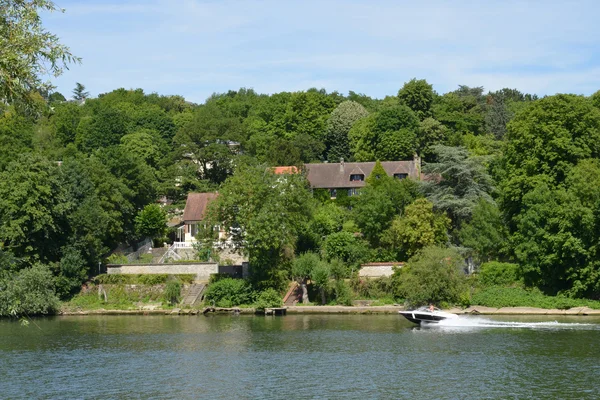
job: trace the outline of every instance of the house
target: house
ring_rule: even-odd
[[[190,243],[195,241],[195,237],[198,232],[198,225],[205,219],[208,205],[211,201],[217,198],[218,193],[189,193],[187,198],[183,216],[183,225],[180,229],[181,231],[178,236],[180,236],[179,240],[183,242]]]
[[[305,164],[308,181],[313,189],[324,189],[328,190],[331,198],[334,199],[340,191],[347,191],[348,196],[356,195],[360,189],[366,185],[365,180],[371,173],[377,162],[344,162],[342,159],[340,163],[317,163]],[[421,180],[421,171],[420,160],[416,155],[413,160],[403,161],[387,161],[381,162],[382,168],[386,171],[387,175],[398,179],[413,178],[411,179]],[[273,170],[275,174],[297,173],[296,167],[288,167],[275,167]]]

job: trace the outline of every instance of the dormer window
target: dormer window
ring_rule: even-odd
[[[402,180],[402,179],[406,179],[408,176],[408,174],[406,173],[397,173],[393,175],[394,177],[394,178]]]
[[[351,174],[350,177],[350,181],[354,182],[355,181],[364,181],[364,174]]]

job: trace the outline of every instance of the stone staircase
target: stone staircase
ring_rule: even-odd
[[[283,299],[284,306],[295,306],[299,298],[301,299],[302,294],[302,290],[300,284],[299,286],[297,282],[291,282],[288,290],[286,294]]]
[[[206,283],[196,283],[191,285],[187,293],[181,302],[181,306],[193,306],[202,301],[204,291],[206,287]]]

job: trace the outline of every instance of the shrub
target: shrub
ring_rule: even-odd
[[[161,284],[166,283],[169,277],[167,274],[142,274],[137,276],[137,281],[139,284],[150,285],[154,285]]]
[[[493,261],[482,264],[479,270],[479,280],[482,284],[487,286],[502,285],[511,285],[522,279],[522,275],[521,270],[518,264],[506,263]]]
[[[406,266],[394,272],[394,278],[398,284],[396,288],[396,297],[402,297],[415,306],[432,302],[438,304],[443,302],[452,303],[460,302],[462,293],[466,291],[466,283],[463,271],[464,261],[461,255],[454,250],[435,246],[431,246],[421,250],[407,262]]]
[[[348,284],[343,280],[337,280],[334,286],[334,290],[335,300],[337,304],[342,305],[351,306],[353,301],[351,290]]]
[[[210,302],[219,307],[229,307],[237,305],[253,303],[254,297],[254,293],[250,285],[247,281],[239,279],[228,278],[220,279],[214,283],[210,283],[206,290],[205,299]]]
[[[549,309],[568,309],[574,307],[579,307],[586,306],[597,309],[600,308],[600,301],[581,299],[574,299],[562,296],[550,296],[544,295],[538,288],[528,289],[517,287],[506,287],[495,286],[485,288],[474,293],[472,297],[472,304],[497,308],[504,307],[517,307],[521,306],[534,307]]]
[[[22,270],[13,274],[6,274],[0,277],[0,316],[12,316],[54,314],[59,308],[59,301],[54,292],[54,279],[50,270],[46,265],[38,264]]]
[[[173,305],[178,303],[181,296],[181,282],[177,279],[171,279],[167,282],[164,293],[164,301],[170,304]]]
[[[357,272],[350,281],[350,286],[358,298],[367,299],[371,299],[390,298],[394,296],[394,286],[391,277],[383,277],[371,279],[367,277],[359,277]]]
[[[273,288],[270,288],[260,292],[254,305],[257,310],[263,310],[266,308],[277,307],[281,307],[283,304],[281,295]]]

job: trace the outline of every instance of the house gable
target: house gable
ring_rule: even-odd
[[[217,198],[218,193],[189,193],[186,202],[186,204],[183,216],[184,223],[186,223],[203,220],[206,214],[207,207],[209,203],[213,200]]]

